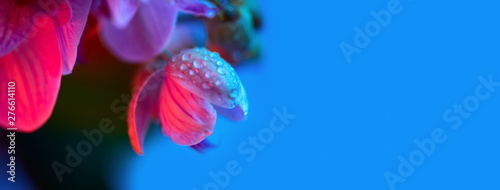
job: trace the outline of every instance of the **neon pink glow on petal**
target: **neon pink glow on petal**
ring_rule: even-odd
[[[69,0],[70,5],[72,10],[72,16],[71,21],[63,26],[57,28],[56,30],[58,37],[62,58],[62,75],[70,74],[74,66],[76,60],[77,52],[77,48],[86,23],[90,8],[91,2],[89,1],[73,0]]]
[[[29,22],[29,18],[32,18],[35,10],[30,7],[23,6],[23,7],[17,5],[14,0],[8,0],[5,2],[0,3],[0,57],[4,56],[10,52],[18,46],[30,32],[33,25],[32,22]]]
[[[111,17],[111,21],[114,25],[115,27],[119,28],[123,28],[128,25],[136,13],[138,9],[140,1],[141,0],[107,0],[107,4],[109,12]]]
[[[167,3],[163,0],[150,0],[146,2],[142,2],[137,13],[128,25],[128,26],[122,29],[117,28],[109,22],[105,21],[101,33],[101,38],[107,46],[116,56],[124,61],[133,62],[138,62],[150,59],[161,53],[166,47],[170,36],[173,30],[176,21],[177,13],[176,7],[169,3]]]
[[[54,0],[50,1],[46,0],[48,1],[34,1],[33,5],[38,5],[37,9],[37,13],[43,12],[44,13],[52,18],[53,24],[57,27],[62,26],[66,24],[71,21],[73,13],[72,14],[72,9],[69,2],[67,1],[75,1],[73,0]],[[36,18],[32,18],[32,20],[30,20],[36,24],[34,25],[41,25],[35,23],[40,21]]]
[[[61,57],[55,29],[53,24],[50,22],[44,26],[37,28],[37,32],[33,37],[28,39],[17,47],[14,51],[0,58],[0,71],[4,71],[0,77],[0,85],[6,88],[9,82],[15,82],[15,100],[16,98],[15,110],[16,118],[15,125],[20,132],[33,132],[43,125],[47,120],[51,114],[56,100],[60,85],[61,75]],[[0,101],[0,107],[7,109],[8,94],[3,89],[0,98],[5,101]],[[6,128],[10,127],[6,117],[5,119],[0,119],[0,124],[2,128]]]
[[[212,135],[216,119],[216,113],[211,104],[203,99],[186,90],[178,84],[167,74],[162,87],[160,97],[160,118],[162,125],[162,132],[166,135],[176,144],[188,146],[194,145],[199,143],[207,137]]]
[[[164,80],[165,73],[166,72],[162,69],[153,73],[134,94],[129,106],[129,110],[128,123],[129,126],[128,131],[130,140],[134,150],[138,155],[143,155],[143,149],[142,151],[145,136],[149,127],[152,112],[155,110],[154,106],[158,106],[159,102],[160,88]]]
[[[214,4],[206,0],[174,0],[176,4],[176,5],[181,11],[192,14],[198,16],[203,16],[208,18],[212,18],[216,15],[217,8]]]

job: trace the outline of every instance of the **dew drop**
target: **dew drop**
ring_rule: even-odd
[[[220,67],[217,69],[217,70],[219,74],[224,75],[226,74],[226,70],[224,68]]]
[[[190,70],[189,73],[191,75],[195,75],[196,74],[194,70]]]
[[[238,90],[234,89],[230,92],[230,97],[234,99],[234,97],[235,99],[238,94]]]
[[[222,85],[220,84],[222,83],[221,80],[217,80],[215,83],[216,86]]]
[[[215,52],[214,52],[210,54],[210,57],[213,58],[218,58],[219,54]]]
[[[182,64],[180,67],[181,70],[184,70],[188,68],[189,67],[185,64]]]
[[[204,64],[205,63],[201,60],[197,59],[193,62],[193,66],[196,68],[202,68]]]
[[[225,64],[221,61],[217,61],[216,65],[217,63],[217,66],[223,66]]]
[[[209,89],[210,87],[210,85],[206,83],[203,83],[202,86],[204,89]]]
[[[187,53],[183,54],[182,59],[182,60],[186,61],[191,59],[192,56],[190,55],[192,54]]]

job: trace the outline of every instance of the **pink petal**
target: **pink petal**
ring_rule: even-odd
[[[0,101],[0,107],[5,108],[6,112],[8,106],[7,101],[9,97],[7,93],[7,84],[10,82],[15,82],[15,107],[14,114],[16,115],[15,126],[21,132],[33,132],[44,124],[50,116],[54,106],[59,89],[61,77],[61,57],[55,29],[53,23],[49,21],[46,25],[37,27],[36,34],[31,38],[27,39],[12,52],[0,58],[0,70],[2,73],[0,76],[0,85],[5,88],[0,95],[0,98],[4,101]],[[4,128],[11,127],[6,119],[0,119],[0,125]]]
[[[117,27],[119,28],[123,28],[128,25],[136,13],[139,7],[140,0],[107,0],[107,4],[112,23]]]
[[[138,62],[150,59],[158,55],[166,48],[170,35],[172,32],[176,21],[177,13],[176,7],[162,0],[151,0],[142,3],[138,11],[127,27],[120,29],[110,23],[105,21],[101,34],[101,39],[115,55],[125,61],[132,62]]]
[[[248,112],[248,102],[246,97],[246,93],[242,85],[241,93],[242,91],[242,97],[243,95],[241,102],[233,108],[231,109],[221,107],[217,106],[214,106],[215,110],[220,114],[227,117],[232,120],[237,121],[242,121],[246,119],[246,116]]]
[[[37,8],[37,13],[38,13],[42,12],[51,17],[53,22],[56,27],[62,26],[66,24],[71,21],[72,17],[72,10],[71,6],[68,1],[75,1],[73,0],[48,0],[44,1],[36,1],[32,4],[39,6]],[[33,20],[33,22],[37,22],[35,21]]]
[[[218,8],[212,3],[210,1],[204,0],[175,0],[176,5],[181,11],[192,14],[198,16],[203,16],[208,18],[212,18],[214,17],[216,13]]]
[[[89,1],[73,0],[69,0],[70,5],[72,10],[72,17],[70,22],[56,29],[59,41],[61,51],[62,59],[62,75],[70,74],[74,66],[76,60],[77,52],[77,48],[84,29],[87,21],[87,17],[89,13],[91,2]]]
[[[165,76],[165,71],[162,69],[153,73],[134,94],[129,106],[129,113],[128,122],[129,128],[128,132],[131,143],[136,153],[142,155],[143,151],[142,150],[145,136],[149,127],[150,121],[152,114],[159,102],[160,88]]]
[[[14,0],[7,0],[7,2],[0,3],[0,57],[1,57],[7,54],[17,47],[30,32],[33,25],[31,19],[35,11],[31,7],[25,6],[22,7],[17,5]]]
[[[213,133],[213,131],[216,119],[216,113],[211,104],[203,99],[188,91],[178,84],[168,75],[167,76],[161,89],[160,100],[160,119],[162,123],[162,127],[163,133],[169,137],[176,144],[189,146],[197,144]]]

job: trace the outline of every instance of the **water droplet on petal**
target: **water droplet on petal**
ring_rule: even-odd
[[[202,60],[198,59],[197,59],[193,62],[193,66],[196,68],[202,68],[204,66],[204,62]]]
[[[210,54],[210,57],[213,58],[218,58],[219,54],[215,52],[214,52]]]
[[[189,67],[185,64],[182,64],[180,67],[181,70],[184,70],[188,68]]]
[[[206,83],[203,83],[202,86],[204,89],[209,89],[210,87],[210,85]]]
[[[182,59],[182,60],[186,61],[191,59],[192,56],[190,55],[192,54],[187,53],[183,54]]]
[[[230,92],[230,97],[234,99],[235,98],[236,98],[238,94],[238,90],[234,89]]]
[[[196,74],[194,70],[190,70],[189,73],[191,75],[195,75]]]
[[[221,61],[217,61],[216,65],[217,63],[217,66],[223,66],[225,64]]]
[[[205,76],[207,79],[214,75],[215,74],[211,71],[207,71],[205,74]]]
[[[217,69],[217,70],[219,74],[224,75],[226,74],[226,70],[224,68],[220,67]]]
[[[221,80],[217,80],[215,83],[216,86],[222,85],[220,84],[222,83]]]

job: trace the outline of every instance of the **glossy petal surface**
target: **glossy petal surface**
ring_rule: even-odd
[[[71,21],[64,25],[56,29],[60,46],[62,59],[62,75],[70,74],[74,66],[76,60],[77,52],[77,48],[84,29],[86,24],[90,8],[91,2],[89,1],[73,0],[69,0],[70,5],[72,10],[72,16]]]
[[[147,132],[150,122],[150,120],[155,109],[154,107],[158,106],[159,102],[160,88],[163,82],[165,74],[165,72],[163,69],[157,71],[152,74],[134,94],[129,106],[129,110],[128,123],[129,126],[128,131],[130,140],[133,147],[136,153],[142,155],[144,151],[142,150],[145,136]]]
[[[161,90],[160,101],[160,118],[162,125],[162,132],[166,135],[176,144],[188,146],[194,145],[199,143],[207,137],[212,135],[216,119],[216,112],[209,102],[188,91],[178,84],[167,74]]]
[[[16,4],[14,0],[8,0],[5,2],[0,3],[0,57],[10,52],[18,46],[30,32],[33,26],[32,22],[29,22],[29,18],[32,18],[35,11],[31,7],[27,6],[20,6]]]
[[[166,47],[176,21],[177,14],[177,10],[175,6],[162,0],[150,0],[142,3],[138,11],[127,26],[122,29],[116,27],[109,22],[105,23],[102,29],[101,38],[103,41],[113,53],[124,61],[133,62],[138,62],[148,60],[161,53]]]
[[[61,75],[61,57],[55,29],[53,24],[50,22],[43,27],[39,27],[36,35],[28,39],[17,47],[14,51],[0,58],[0,71],[4,71],[4,74],[0,76],[0,84],[6,88],[9,82],[16,82],[15,98],[16,102],[15,107],[16,120],[15,125],[20,132],[33,132],[44,124],[51,114],[56,100],[60,85]],[[8,97],[7,92],[3,91],[4,93],[0,94],[0,98],[6,101],[0,101],[0,106],[4,108],[8,107],[7,103]],[[11,127],[6,119],[0,119],[0,125],[4,128]]]
[[[139,7],[140,1],[141,0],[107,0],[107,4],[112,23],[113,23],[115,27],[119,28],[123,28],[128,25],[136,13]]]

